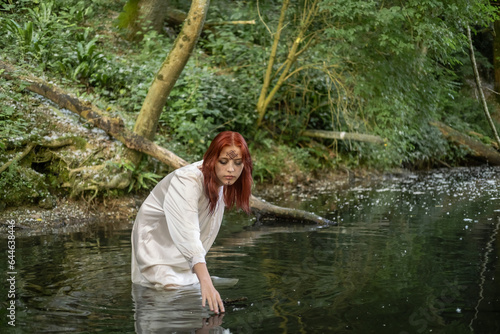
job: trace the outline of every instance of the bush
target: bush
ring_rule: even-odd
[[[38,173],[32,169],[14,163],[10,165],[8,169],[0,174],[0,201],[5,203],[8,206],[14,206],[22,204],[32,203],[36,204],[40,200],[48,196],[49,195],[48,186],[45,180],[45,175]]]
[[[403,9],[398,1],[362,1],[324,1],[309,36],[317,36],[309,49],[300,56],[292,69],[293,73],[278,91],[269,107],[262,128],[256,129],[256,106],[272,42],[272,35],[282,3],[278,1],[259,2],[260,13],[253,2],[217,0],[212,3],[207,22],[256,19],[256,25],[221,25],[203,32],[196,49],[172,91],[160,119],[158,142],[190,161],[200,159],[210,140],[217,132],[228,129],[240,132],[252,143],[256,158],[256,179],[263,180],[277,178],[288,161],[294,161],[289,171],[310,171],[339,165],[387,168],[403,166],[432,166],[437,160],[448,161],[447,157],[460,159],[463,153],[449,145],[428,122],[441,119],[457,129],[476,131],[485,142],[489,139],[488,127],[476,102],[462,94],[461,86],[468,74],[463,69],[469,65],[461,49],[464,38],[460,25],[469,21],[484,24],[490,17],[482,2],[472,4],[468,11],[462,0],[444,13],[430,1],[405,3]],[[2,2],[0,22],[0,48],[10,51],[4,56],[38,75],[56,78],[105,110],[122,110],[127,119],[133,119],[141,107],[150,85],[172,44],[171,38],[153,31],[145,33],[141,42],[133,43],[121,40],[112,23],[116,12],[122,10],[123,3],[112,1],[55,0],[39,2],[22,0],[13,5],[9,2]],[[300,132],[307,128],[375,134],[387,140],[385,146],[354,142],[319,140],[301,137]],[[293,3],[289,10],[289,22],[283,30],[275,70],[279,70],[301,23],[302,3]],[[4,136],[22,135],[32,122],[18,114],[11,102],[0,115],[0,130]],[[177,1],[185,10],[188,3]],[[0,97],[12,94],[1,90]],[[478,57],[485,65],[488,59]],[[421,15],[432,7],[429,15]]]

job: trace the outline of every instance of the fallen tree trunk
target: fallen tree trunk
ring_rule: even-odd
[[[330,131],[318,130],[306,130],[301,133],[301,135],[310,137],[331,139],[346,140],[360,141],[373,143],[380,144],[384,144],[384,139],[378,136],[365,134]]]
[[[477,140],[450,127],[440,122],[431,122],[431,124],[437,127],[441,132],[446,139],[451,142],[465,147],[469,150],[471,156],[475,158],[486,162],[491,165],[496,166],[500,166],[500,153],[496,150],[488,145],[484,144]]]
[[[37,145],[33,143],[31,143],[27,145],[26,149],[11,160],[6,163],[0,167],[0,173],[1,173],[6,170],[9,166],[21,160],[27,155],[31,152],[31,150]]]
[[[91,124],[102,129],[129,148],[145,153],[176,169],[189,163],[172,152],[143,137],[136,134],[126,128],[123,121],[119,118],[112,118],[107,116],[95,106],[88,102],[84,102],[68,94],[61,89],[40,79],[32,77],[15,75],[13,67],[6,63],[0,61],[0,75],[9,80],[21,80],[28,84],[25,89],[41,95],[56,103],[59,107],[68,109],[84,118]],[[271,218],[286,218],[295,221],[310,222],[323,225],[336,225],[337,223],[321,217],[312,213],[300,210],[280,207],[268,203],[252,195],[251,197],[250,204],[252,210],[259,220]]]
[[[14,76],[12,66],[0,61],[0,69],[4,69],[2,76],[10,80],[17,79],[24,81],[28,84],[25,89],[41,95],[56,103],[59,107],[67,109],[81,116],[88,122],[94,126],[100,128],[124,144],[129,148],[137,150],[148,154],[170,166],[176,169],[187,164],[187,162],[170,151],[141,136],[140,136],[125,128],[123,121],[119,118],[114,118],[107,116],[95,106],[88,102],[82,101],[75,97],[71,96],[59,88],[55,86],[37,78],[24,76]]]
[[[257,222],[270,218],[273,219],[278,218],[283,218],[294,221],[302,221],[306,220],[322,225],[337,225],[332,222],[326,219],[309,212],[296,209],[280,207],[269,203],[257,198],[252,195],[251,197],[250,204],[253,212],[257,218]]]

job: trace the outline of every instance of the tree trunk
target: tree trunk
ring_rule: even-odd
[[[494,24],[493,45],[493,49],[494,57],[493,61],[494,69],[494,78],[495,82],[494,85],[494,89],[498,94],[495,95],[498,102],[500,102],[500,18],[499,20],[495,20]]]
[[[484,94],[482,87],[475,57],[470,28],[471,27],[467,26],[467,35],[469,43],[470,57],[473,69],[476,85],[479,92],[480,99],[483,107],[483,110],[487,119],[495,139],[500,147],[500,138],[497,131],[496,127],[489,112],[487,103]]]
[[[285,18],[289,3],[289,0],[284,0],[282,6],[277,28],[275,33],[273,37],[273,42],[266,72],[265,73],[264,79],[259,98],[257,105],[258,117],[257,126],[260,126],[269,102],[268,101],[266,105],[266,99],[268,95],[268,91],[270,87],[274,64],[276,60],[277,53],[281,32],[283,28]]]
[[[150,30],[154,30],[160,33],[162,32],[164,21],[166,15],[168,4],[168,0],[128,0],[124,7],[123,11],[120,15],[119,19],[121,27],[127,30],[126,38],[130,40],[142,40],[144,33]]]
[[[360,141],[373,143],[380,144],[384,144],[384,139],[378,136],[365,134],[329,131],[317,130],[306,130],[301,133],[301,135],[311,137],[332,139],[347,140]]]
[[[209,0],[193,0],[191,6],[190,10],[180,33],[175,41],[172,49],[163,63],[154,80],[150,87],[139,114],[136,120],[133,131],[139,135],[151,140],[153,139],[156,132],[157,124],[168,97],[177,80],[184,68],[196,44],[204,24],[209,5]],[[129,152],[128,157],[136,166],[140,160],[140,154]]]
[[[273,220],[277,218],[286,219],[290,221],[309,221],[321,225],[337,225],[329,220],[309,212],[296,209],[280,207],[266,202],[252,195],[250,200],[250,204],[252,211],[256,216],[258,222],[264,220],[269,219]]]
[[[84,102],[76,98],[69,95],[59,88],[40,79],[24,76],[15,76],[13,67],[1,61],[0,62],[0,73],[1,76],[9,80],[19,79],[27,83],[26,89],[41,95],[56,103],[59,107],[64,108],[76,113],[85,119],[94,126],[99,127],[131,149],[145,153],[176,169],[188,164],[188,162],[166,149],[157,145],[156,143],[127,129],[121,119],[109,117],[95,106],[88,102]],[[305,211],[280,207],[268,203],[252,195],[250,202],[251,210],[261,220],[272,218],[280,218],[287,219],[291,221],[299,221],[319,224],[324,225],[336,225],[337,223]]]
[[[496,166],[500,166],[500,153],[491,147],[482,143],[481,142],[458,131],[442,123],[438,122],[432,122],[431,124],[437,127],[448,141],[463,146],[469,150],[471,156],[482,161],[484,161],[491,165]]]
[[[307,9],[304,7],[304,16],[301,21],[297,36],[293,41],[292,45],[288,53],[287,58],[280,68],[275,72],[273,70],[277,55],[278,47],[282,29],[284,29],[285,16],[289,5],[289,0],[284,0],[283,3],[276,32],[274,35],[272,48],[261,91],[256,107],[258,112],[257,127],[261,125],[268,107],[271,102],[278,91],[289,77],[299,71],[295,71],[290,75],[290,70],[295,63],[299,55],[305,51],[309,46],[314,38],[314,35],[308,38],[308,42],[303,43],[305,36],[319,9],[318,1],[312,1]],[[281,73],[271,90],[271,84],[272,78],[278,74],[281,69]],[[304,45],[299,51],[299,47],[300,43]],[[307,6],[307,1],[304,5]]]

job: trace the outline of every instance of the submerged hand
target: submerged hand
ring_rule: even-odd
[[[212,281],[205,263],[197,263],[193,268],[193,270],[196,274],[199,280],[201,289],[202,303],[203,308],[207,303],[210,310],[216,313],[225,312],[224,306],[221,298],[219,293],[213,285]]]
[[[222,300],[218,291],[214,288],[213,284],[210,279],[209,281],[203,282],[200,281],[201,289],[202,301],[202,305],[204,308],[206,304],[205,301],[206,301],[210,310],[216,313],[223,312],[225,312],[224,306]]]

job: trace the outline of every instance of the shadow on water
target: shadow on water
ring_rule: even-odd
[[[283,220],[272,226],[250,226],[253,219],[237,213],[227,213],[221,232],[207,258],[211,274],[239,281],[218,280],[218,289],[224,299],[229,299],[224,316],[215,316],[201,307],[199,290],[196,286],[174,291],[160,291],[134,286],[130,283],[130,224],[93,226],[84,231],[62,235],[21,236],[16,239],[16,328],[7,325],[8,284],[0,286],[0,324],[2,333],[94,332],[147,333],[397,333],[500,333],[499,255],[500,169],[482,168],[418,174],[389,179],[369,186],[356,185],[342,192],[324,189],[309,196],[286,197],[285,204],[312,210],[340,222],[339,226],[323,228],[287,224]],[[1,239],[1,249],[7,254],[7,239]],[[0,260],[1,268],[7,268],[7,255]]]

